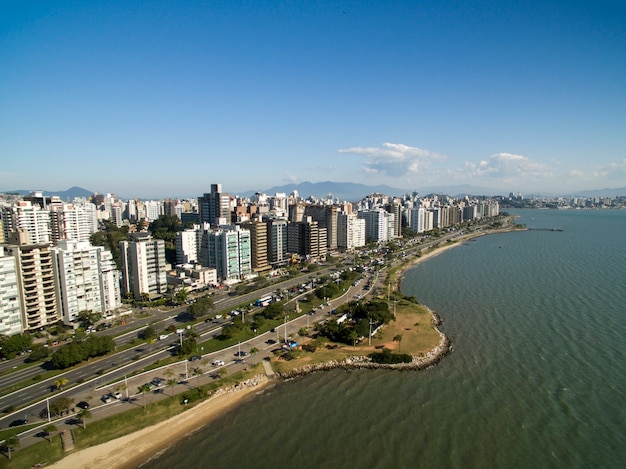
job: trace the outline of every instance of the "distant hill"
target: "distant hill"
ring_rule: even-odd
[[[374,193],[379,193],[390,196],[399,196],[416,192],[421,195],[432,194],[443,194],[456,196],[473,195],[505,195],[494,189],[479,188],[467,185],[447,186],[407,189],[396,188],[385,185],[379,185],[373,186],[355,183],[326,181],[317,183],[305,182],[297,184],[289,184],[281,186],[275,186],[265,190],[260,191],[269,195],[273,195],[278,192],[282,192],[289,194],[296,190],[300,196],[306,198],[312,196],[320,198],[325,198],[330,194],[335,198],[344,201],[349,201],[354,202]],[[256,191],[250,191],[239,195],[246,196],[252,196]]]
[[[582,197],[586,198],[601,197],[611,197],[626,196],[626,186],[621,188],[615,188],[613,189],[607,188],[596,190],[589,190],[579,191],[572,193],[572,196]]]
[[[30,193],[35,191],[42,192],[44,196],[57,196],[64,201],[71,201],[78,197],[82,197],[89,198],[94,192],[78,187],[72,187],[64,191],[52,191],[36,189],[26,190],[19,190],[7,191],[7,193],[17,194],[22,195],[30,195]]]
[[[266,194],[271,195],[282,192],[289,194],[297,190],[300,197],[306,198],[311,196],[319,198],[326,198],[330,193],[333,198],[337,198],[342,201],[357,201],[373,193],[381,193],[387,195],[403,195],[407,190],[390,187],[386,185],[370,186],[362,184],[345,182],[335,182],[327,181],[317,183],[305,182],[297,184],[289,184],[280,186],[276,186],[260,191]],[[239,195],[246,196],[254,195],[257,191],[250,191]]]

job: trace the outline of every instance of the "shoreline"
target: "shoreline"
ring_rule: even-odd
[[[247,399],[252,399],[257,394],[266,390],[271,383],[265,375],[258,375],[253,378],[228,388],[221,388],[212,396],[186,411],[154,425],[124,436],[96,445],[69,454],[49,467],[56,469],[73,469],[87,466],[91,469],[135,469],[147,464],[154,458],[166,451],[189,435],[209,424]]]
[[[49,467],[56,469],[73,469],[79,467],[88,467],[92,469],[134,469],[144,466],[187,436],[200,429],[234,408],[242,402],[267,389],[273,383],[264,375],[258,375],[253,378],[237,385],[218,390],[214,395],[190,409],[155,425],[107,442],[71,453]],[[321,371],[327,371],[338,368],[347,370],[366,369],[422,370],[438,364],[453,349],[450,340],[438,327],[442,321],[438,314],[426,306],[422,305],[430,312],[434,326],[440,336],[440,342],[423,357],[413,356],[412,363],[388,365],[372,363],[368,357],[356,356],[341,360],[309,365],[278,376],[283,381]],[[433,257],[474,238],[488,234],[513,230],[503,229],[472,234],[431,250],[403,264],[392,281],[392,289],[399,292],[406,271]]]

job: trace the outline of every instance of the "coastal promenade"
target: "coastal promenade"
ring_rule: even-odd
[[[260,390],[269,383],[275,376],[269,361],[263,360],[272,356],[272,350],[277,347],[266,342],[275,334],[277,339],[288,337],[306,325],[310,325],[313,318],[307,314],[287,322],[276,329],[275,333],[268,333],[257,337],[247,342],[216,353],[206,358],[222,360],[231,374],[246,370],[251,363],[250,359],[263,363],[263,379],[253,385]],[[95,406],[91,410],[93,417],[92,421],[124,412],[133,406],[143,405],[145,400],[145,406],[157,400],[180,394],[197,386],[202,386],[217,379],[217,371],[219,367],[211,367],[199,375],[189,378],[189,364],[185,361],[166,367],[181,378],[176,385],[158,390],[144,396],[135,395],[125,399]],[[404,270],[463,241],[487,233],[482,232],[456,238],[450,242],[445,239],[440,239],[430,245],[422,245],[395,267],[401,267],[395,273],[393,288],[397,288]],[[386,276],[389,270],[385,268],[377,273],[367,294],[375,291],[379,294],[385,291],[385,286],[390,289]],[[154,376],[162,377],[166,369],[157,369],[136,377],[127,385],[126,389],[138,388],[138,383],[150,381]],[[36,436],[42,431],[40,427],[20,435],[21,448],[42,440],[41,436]],[[54,422],[59,431],[76,427],[76,422],[72,415]],[[344,302],[351,300],[359,288],[350,289],[340,298],[334,300],[329,307],[329,311]],[[246,350],[259,349],[254,357],[249,356],[244,360],[237,358],[242,347]],[[428,366],[433,364],[448,351],[447,343],[444,348],[439,348],[429,358],[437,357]],[[345,365],[338,363],[329,363],[321,368],[327,369]],[[53,467],[77,467],[66,464],[66,458]],[[316,315],[315,320],[320,320],[326,317],[325,311]],[[356,367],[366,367],[364,362],[353,361]],[[237,402],[236,393],[229,393],[232,402]],[[208,422],[215,414],[207,413],[204,423]],[[131,467],[132,466],[112,465],[108,464],[101,467]],[[105,388],[98,388],[95,392],[104,392]],[[187,432],[191,431],[195,428],[185,427]],[[303,369],[298,372],[302,374],[308,371]],[[74,454],[83,454],[84,449]],[[100,467],[96,465],[91,465],[88,467]]]

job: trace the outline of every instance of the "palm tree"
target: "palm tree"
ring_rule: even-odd
[[[142,385],[138,388],[138,391],[143,394],[143,405],[144,409],[146,408],[146,404],[145,397],[146,393],[150,391],[151,388],[147,383]]]
[[[400,351],[400,347],[401,343],[403,337],[402,334],[399,334],[393,337],[393,339],[394,343],[396,340],[399,344],[398,349],[398,351]]]
[[[253,364],[256,365],[256,355],[259,350],[258,348],[254,347],[249,352],[253,354]]]
[[[192,374],[197,377],[197,387],[199,387],[199,380],[203,373],[203,371],[201,368],[197,367],[192,370]]]
[[[76,415],[78,419],[82,422],[84,430],[85,428],[86,430],[86,420],[87,418],[91,418],[92,416],[91,412],[87,409],[83,408]]]
[[[48,437],[52,434],[51,433],[57,430],[57,428],[54,424],[50,423],[43,428],[43,433],[45,437]],[[46,438],[49,440],[47,441],[51,441],[51,439],[50,438]]]
[[[173,387],[176,385],[177,381],[175,378],[170,378],[167,380],[167,384],[170,386],[171,390],[171,397],[173,398],[174,396],[173,391]]]
[[[65,378],[60,378],[55,381],[55,387],[59,390],[61,390],[63,386],[65,386],[68,382],[69,384],[69,380]]]
[[[4,441],[6,449],[7,447],[8,453],[8,457],[10,461],[11,459],[11,450],[14,448],[19,447],[20,443],[20,441],[18,437],[14,435],[14,436],[9,437]]]

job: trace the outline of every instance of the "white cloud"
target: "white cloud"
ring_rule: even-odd
[[[490,156],[487,160],[483,160],[478,163],[466,162],[463,168],[456,172],[456,177],[463,180],[472,179],[488,178],[499,179],[504,183],[519,182],[520,180],[531,181],[536,181],[543,180],[553,177],[553,168],[548,165],[535,162],[524,156],[515,154],[502,152]]]
[[[297,176],[285,173],[282,179],[283,179],[283,182],[290,184],[296,184],[300,183],[300,179]]]
[[[428,150],[397,143],[385,143],[380,147],[355,147],[343,149],[338,149],[339,153],[359,155],[365,157],[364,166],[365,173],[393,176],[405,176],[409,173],[413,174],[417,174],[422,172],[429,167],[432,161],[443,160],[447,159],[446,156],[432,152]]]

